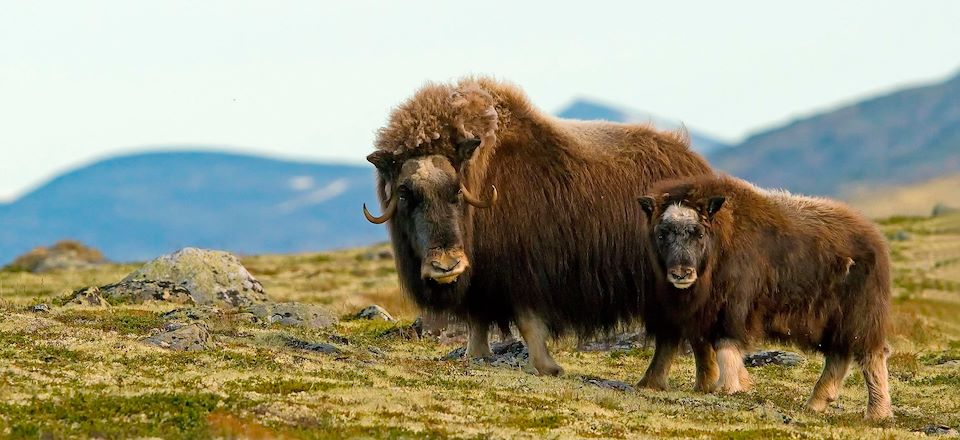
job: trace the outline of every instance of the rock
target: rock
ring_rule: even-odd
[[[919,431],[929,436],[957,436],[958,432],[957,430],[945,425],[935,424],[924,425]]]
[[[580,343],[577,350],[586,352],[601,351],[628,350],[632,349],[643,348],[647,342],[645,330],[640,329],[633,331],[629,331],[602,338]]]
[[[937,217],[951,214],[955,213],[960,212],[960,208],[949,206],[941,202],[936,204],[932,210],[931,214],[933,217]]]
[[[44,303],[40,303],[42,304],[37,304],[31,307],[30,308],[29,310],[34,313],[49,313],[50,309],[49,305],[48,305]]]
[[[381,250],[372,250],[361,255],[360,258],[365,261],[392,260],[394,257],[392,250],[388,249],[383,249]]]
[[[324,343],[313,343],[290,337],[286,337],[284,342],[286,346],[297,349],[327,354],[339,354],[343,352],[334,345]]]
[[[101,290],[97,287],[88,287],[74,292],[70,300],[64,305],[69,306],[104,307],[110,307],[110,303],[105,299],[103,298]]]
[[[57,270],[73,270],[90,268],[107,262],[103,255],[97,250],[84,245],[77,241],[65,240],[56,243],[49,247],[37,247],[18,257],[7,267],[11,270],[20,271],[27,271],[35,273],[42,273]]]
[[[796,353],[783,351],[773,350],[775,351],[766,351],[748,354],[744,358],[744,364],[749,367],[758,367],[772,364],[790,367],[799,366],[805,362],[805,358],[801,355]]]
[[[235,256],[221,251],[185,248],[172,254],[164,255],[146,264],[117,283],[101,287],[104,294],[108,299],[131,303],[139,303],[149,300],[155,300],[202,305],[216,305],[230,307],[242,307],[266,301],[267,299],[260,282],[249,273]]]
[[[226,315],[218,306],[205,305],[203,306],[198,306],[175,309],[165,313],[162,316],[165,320],[170,321],[190,322],[191,321],[211,321],[224,319]]]
[[[773,404],[769,402],[765,402],[765,403],[754,408],[753,411],[757,414],[759,418],[776,423],[788,424],[792,422],[792,418],[784,413]]]
[[[164,328],[163,332],[147,338],[143,340],[144,343],[163,348],[180,351],[201,351],[210,348],[209,341],[209,333],[203,326],[196,324],[190,324],[168,323]]]
[[[358,319],[381,320],[391,322],[396,321],[387,311],[378,305],[372,305],[357,313],[354,317]]]
[[[890,235],[890,241],[906,241],[911,238],[911,234],[904,230],[899,230]]]
[[[635,392],[635,388],[631,385],[624,382],[604,379],[594,376],[583,376],[582,379],[585,383],[599,387],[625,392]]]
[[[258,322],[269,324],[277,323],[283,325],[313,328],[326,328],[336,323],[337,319],[334,315],[324,308],[318,305],[290,302],[288,303],[265,303],[255,304],[245,308],[244,311],[252,314]]]
[[[497,366],[513,368],[519,368],[529,360],[529,354],[527,348],[519,341],[504,342],[491,344],[492,357],[486,360],[493,366]],[[466,352],[466,347],[460,347],[441,357],[441,360],[456,360],[464,357]]]

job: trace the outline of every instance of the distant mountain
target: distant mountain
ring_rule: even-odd
[[[361,213],[361,203],[378,206],[374,193],[374,172],[371,166],[304,163],[222,153],[181,152],[140,154],[109,159],[66,173],[10,204],[0,205],[0,265],[8,263],[16,256],[38,245],[48,245],[60,239],[74,238],[101,250],[108,258],[118,261],[144,260],[186,246],[218,248],[244,254],[301,252],[367,244],[386,239],[385,228],[365,222]]]
[[[655,116],[647,113],[581,98],[575,100],[558,112],[557,116],[570,119],[589,120],[603,120],[615,122],[634,123],[643,123],[648,122],[661,129],[672,130],[683,127],[680,122]],[[702,154],[708,154],[723,148],[728,145],[716,139],[693,130],[688,129],[691,139],[691,147]]]
[[[937,176],[960,172],[960,75],[941,83],[905,89],[792,122],[751,136],[739,145],[711,153],[707,156],[715,167],[767,187],[783,187],[797,192],[840,196],[878,185],[888,186],[923,181]]]

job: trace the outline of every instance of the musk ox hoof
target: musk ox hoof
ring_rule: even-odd
[[[872,422],[879,422],[891,420],[893,419],[893,413],[891,407],[887,407],[883,408],[868,408],[864,415],[864,420]]]
[[[555,364],[547,364],[545,365],[535,365],[534,367],[536,370],[538,375],[545,376],[558,376],[563,374],[564,370],[559,365]]]
[[[669,386],[668,381],[664,378],[653,378],[643,377],[637,384],[637,388],[643,388],[648,389],[656,391],[669,391]]]
[[[707,394],[715,392],[717,389],[717,385],[715,381],[711,383],[698,383],[694,385],[694,391],[697,392]]]

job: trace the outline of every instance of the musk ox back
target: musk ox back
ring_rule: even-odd
[[[569,330],[587,333],[605,330],[644,314],[644,295],[652,285],[649,275],[651,260],[634,228],[644,216],[634,201],[655,180],[710,172],[707,162],[690,150],[683,136],[655,131],[648,126],[560,120],[536,110],[517,87],[488,79],[465,79],[455,84],[428,84],[394,110],[376,138],[377,150],[367,158],[379,169],[378,192],[384,214],[379,218],[367,212],[369,221],[386,222],[395,251],[402,288],[423,308],[451,312],[466,319],[471,329],[467,353],[472,356],[490,355],[486,329],[492,323],[515,322],[529,347],[533,365],[542,374],[557,374],[560,370],[546,350],[546,337]]]
[[[866,417],[873,419],[892,417],[887,382],[886,360],[888,353],[886,339],[891,291],[888,252],[883,236],[871,222],[835,201],[762,190],[733,177],[709,175],[658,184],[640,202],[650,218],[650,247],[656,255],[657,299],[692,339],[703,339],[715,345],[719,369],[716,387],[728,393],[737,392],[749,385],[739,350],[763,338],[784,341],[824,353],[826,360],[824,369],[807,406],[819,411],[836,398],[851,360],[861,363],[869,395]]]

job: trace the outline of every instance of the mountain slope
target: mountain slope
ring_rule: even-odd
[[[906,89],[813,116],[751,136],[738,146],[716,151],[708,156],[715,167],[765,186],[785,188],[803,193],[839,195],[877,184],[891,185],[917,182],[937,176],[960,171],[960,75],[941,83]]]
[[[580,98],[574,101],[559,111],[556,116],[569,119],[592,120],[603,120],[615,122],[634,123],[644,123],[649,122],[660,129],[669,130],[678,129],[683,125],[679,122],[657,117],[650,114],[598,102],[593,100]],[[702,154],[707,154],[727,146],[724,142],[690,129],[691,147]]]
[[[367,166],[313,164],[220,153],[181,152],[140,154],[104,160],[60,176],[11,204],[0,207],[0,265],[32,247],[66,238],[74,238],[102,250],[108,258],[120,261],[141,260],[188,245],[224,249],[244,254],[306,251],[367,244],[386,238],[384,230],[363,220],[360,203],[375,204],[373,170]]]

